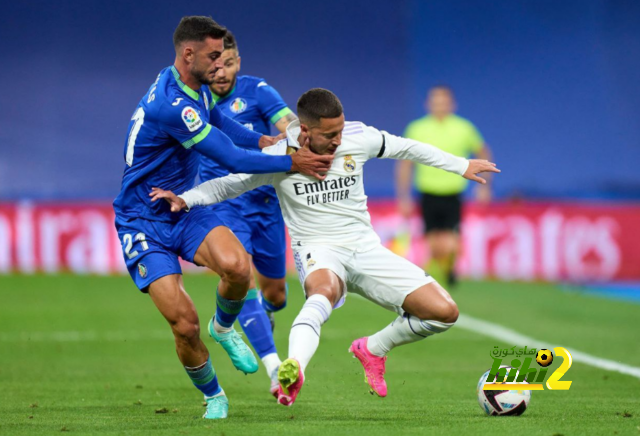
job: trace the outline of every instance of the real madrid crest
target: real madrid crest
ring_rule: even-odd
[[[351,155],[346,155],[344,158],[344,170],[348,172],[352,172],[354,171],[356,167],[356,163],[354,159],[353,159]]]
[[[306,260],[307,258],[307,268],[309,268],[313,267],[316,263],[311,257],[311,253],[307,253]]]

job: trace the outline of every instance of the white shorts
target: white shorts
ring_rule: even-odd
[[[294,258],[300,281],[303,287],[307,276],[316,270],[327,269],[335,273],[341,280],[343,284],[343,294],[334,308],[340,307],[343,303],[348,292],[353,292],[362,296],[383,307],[399,314],[403,314],[402,306],[406,297],[415,290],[435,280],[419,267],[380,245],[366,252],[357,252],[340,247],[320,245],[308,245],[294,248]]]

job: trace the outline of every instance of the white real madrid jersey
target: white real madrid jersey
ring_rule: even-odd
[[[294,173],[263,174],[259,175],[234,174],[206,182],[181,195],[188,207],[217,203],[240,195],[259,186],[270,184],[274,186],[280,201],[280,206],[294,247],[309,244],[316,244],[338,246],[357,251],[368,251],[380,243],[379,237],[373,230],[367,208],[367,197],[364,191],[363,178],[365,164],[369,159],[378,158],[407,159],[462,175],[468,167],[468,161],[445,152],[433,146],[393,135],[358,122],[345,122],[341,144],[336,150],[333,163],[325,180],[320,181],[310,176]],[[299,148],[300,124],[295,120],[287,127],[287,138],[270,147],[265,148],[262,152],[275,155],[285,155],[288,147]]]

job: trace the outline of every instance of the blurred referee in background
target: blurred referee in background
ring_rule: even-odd
[[[455,284],[456,278],[454,267],[459,245],[459,228],[461,217],[461,208],[462,194],[468,184],[466,180],[433,167],[429,167],[409,161],[399,161],[396,170],[396,189],[400,211],[405,219],[409,218],[413,209],[412,191],[411,186],[412,178],[421,196],[421,210],[424,221],[424,226],[431,254],[427,272],[446,287]],[[478,130],[471,122],[455,114],[456,104],[452,89],[444,84],[429,89],[425,105],[429,114],[410,123],[404,133],[405,137],[428,143],[457,156],[468,158],[472,154],[479,158],[491,160],[491,153]],[[491,200],[490,178],[487,185],[478,185],[475,196],[478,202],[488,204]],[[416,168],[415,177],[412,177],[414,164]]]

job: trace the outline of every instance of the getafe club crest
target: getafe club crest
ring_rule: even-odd
[[[241,113],[245,111],[247,107],[247,102],[243,99],[238,97],[231,102],[229,107],[232,112],[237,114]]]
[[[148,273],[147,268],[144,264],[140,263],[138,265],[138,271],[141,278],[146,278],[147,274]]]
[[[356,167],[356,163],[354,159],[353,159],[351,155],[346,155],[344,158],[344,170],[348,172],[352,172],[354,171]]]

